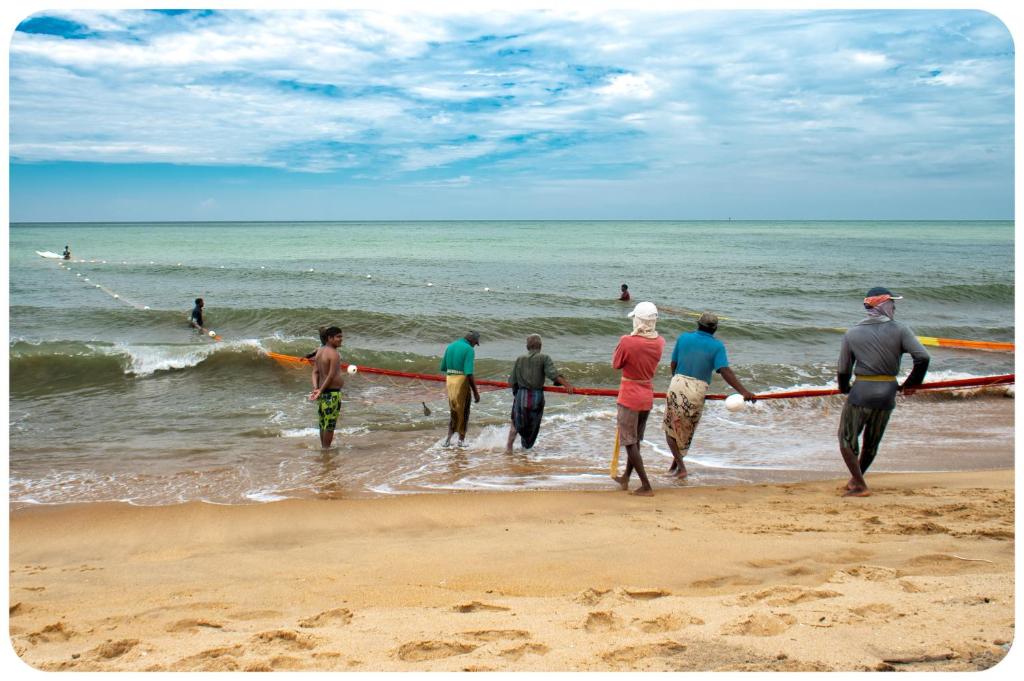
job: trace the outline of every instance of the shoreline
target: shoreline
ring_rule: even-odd
[[[837,670],[898,669],[971,670],[988,668],[1003,658],[1013,637],[1014,559],[1013,469],[962,472],[874,474],[872,498],[840,499],[837,488],[844,480],[662,488],[649,500],[616,492],[536,491],[477,494],[424,494],[341,500],[303,499],[229,506],[198,502],[153,508],[110,502],[24,508],[10,512],[10,631],[13,645],[25,662],[44,670],[582,670]]]
[[[126,500],[108,500],[57,502],[39,502],[11,501],[8,505],[9,516],[30,512],[34,509],[74,509],[101,506],[139,508],[169,508],[192,505],[218,507],[241,508],[297,502],[381,501],[387,499],[473,495],[572,494],[600,494],[617,491],[617,486],[607,474],[594,476],[609,480],[607,487],[553,488],[524,487],[518,488],[465,488],[443,487],[428,489],[368,494],[363,493],[341,494],[322,493],[318,495],[260,499],[232,503],[203,499],[163,503],[142,504]],[[661,469],[672,460],[666,457],[654,458],[648,454],[644,459],[655,492],[668,493],[697,489],[779,486],[840,480],[835,471],[805,470],[782,468],[707,467],[688,459],[687,466],[691,474],[683,483],[676,482]],[[962,473],[991,473],[1014,470],[1004,465],[965,468],[922,470],[871,470],[870,476],[954,475]],[[635,489],[639,484],[635,474],[630,480],[630,489]],[[699,481],[701,474],[707,475],[707,481]],[[776,477],[779,473],[792,475]]]

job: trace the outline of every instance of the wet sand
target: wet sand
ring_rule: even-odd
[[[842,500],[836,491],[842,480],[737,486],[660,489],[652,500],[613,491],[426,495],[376,499],[298,500],[248,506],[185,505],[145,508],[114,503],[17,509],[10,516],[10,633],[14,649],[24,662],[43,670],[585,670],[975,670],[991,667],[1004,657],[1014,632],[1014,494],[1012,470],[871,475],[874,497]]]

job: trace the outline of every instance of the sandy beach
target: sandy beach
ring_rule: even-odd
[[[1014,634],[1014,502],[1012,470],[871,476],[874,497],[841,500],[836,481],[659,490],[652,500],[613,491],[436,495],[329,501],[290,501],[248,506],[184,505],[146,508],[115,504],[45,507],[17,510],[10,517],[10,636],[21,660],[42,670],[883,670],[977,670],[993,666],[1004,657]]]

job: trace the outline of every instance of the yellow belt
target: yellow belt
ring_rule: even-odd
[[[887,382],[892,381],[896,381],[898,377],[887,375],[856,375],[855,379],[859,381]]]

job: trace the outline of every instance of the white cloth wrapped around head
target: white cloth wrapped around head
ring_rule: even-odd
[[[655,327],[657,322],[658,314],[657,306],[650,302],[642,302],[637,304],[633,310],[627,316],[633,319],[633,332],[629,335],[635,335],[647,338],[656,338],[658,334]]]

